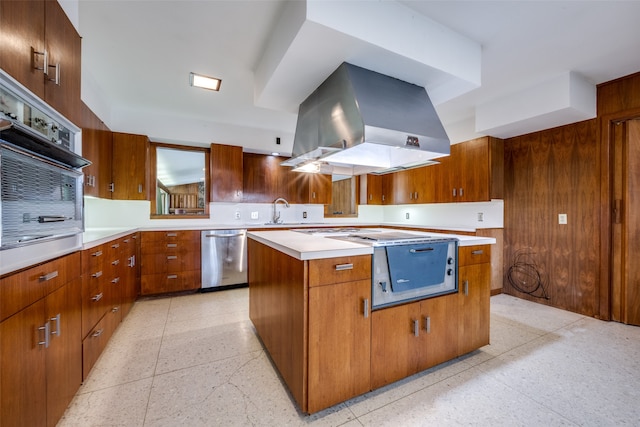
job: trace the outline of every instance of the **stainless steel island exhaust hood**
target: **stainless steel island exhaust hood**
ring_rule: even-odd
[[[281,164],[301,171],[348,175],[358,175],[368,173],[386,173],[433,163],[435,159],[450,154],[450,142],[425,89],[419,86],[347,63],[343,64],[300,105],[294,141],[292,158]]]

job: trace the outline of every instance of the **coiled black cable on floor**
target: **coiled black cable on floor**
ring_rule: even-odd
[[[512,287],[520,292],[539,298],[549,299],[545,288],[549,279],[544,272],[543,273],[534,260],[534,254],[529,247],[516,252],[513,263],[509,268],[507,275],[508,280]]]

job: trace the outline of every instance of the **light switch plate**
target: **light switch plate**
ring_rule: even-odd
[[[567,224],[567,214],[558,214],[558,224],[564,225]]]

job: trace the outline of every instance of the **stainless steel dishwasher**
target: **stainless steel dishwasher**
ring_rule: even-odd
[[[216,290],[226,288],[243,286],[247,284],[247,229],[231,229],[229,230],[214,230],[202,231],[201,237],[202,281],[202,291]]]

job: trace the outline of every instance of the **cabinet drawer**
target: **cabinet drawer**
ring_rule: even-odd
[[[49,294],[80,275],[80,252],[72,254],[53,260],[6,277],[0,280],[0,321],[16,313],[27,306]]]
[[[119,313],[108,311],[95,326],[82,341],[83,373],[83,380],[86,379],[90,371],[106,346],[114,331],[117,327],[120,321]]]
[[[188,230],[177,230],[175,231],[155,231],[143,232],[141,240],[142,244],[146,242],[166,242],[164,243],[180,241],[185,242],[189,241],[200,244],[200,231]]]
[[[200,257],[200,253],[191,251],[183,254],[166,253],[148,254],[143,255],[141,262],[142,274],[178,273],[182,271],[195,270],[200,269],[201,262]]]
[[[90,282],[85,278],[83,282],[81,294],[82,298],[82,337],[86,336],[95,326],[98,321],[102,318],[109,308],[110,304],[108,292],[104,285],[100,282]]]
[[[474,246],[463,246],[458,248],[458,265],[461,266],[478,264],[485,263],[489,263],[491,258],[491,245],[476,245]]]
[[[308,261],[309,271],[309,287],[333,284],[361,280],[371,280],[371,255],[363,255],[361,256],[339,257],[336,258],[313,260]]]
[[[141,247],[141,252],[142,256],[153,254],[185,254],[189,252],[200,252],[200,246],[199,242],[185,241],[175,241],[171,242],[161,241],[143,241]]]
[[[201,287],[201,270],[195,270],[173,273],[151,274],[143,274],[141,278],[141,294],[146,295],[193,290],[197,289]]]
[[[96,271],[103,270],[107,258],[106,245],[102,244],[104,245],[99,245],[90,249],[82,250],[82,267],[84,272],[92,271]]]

